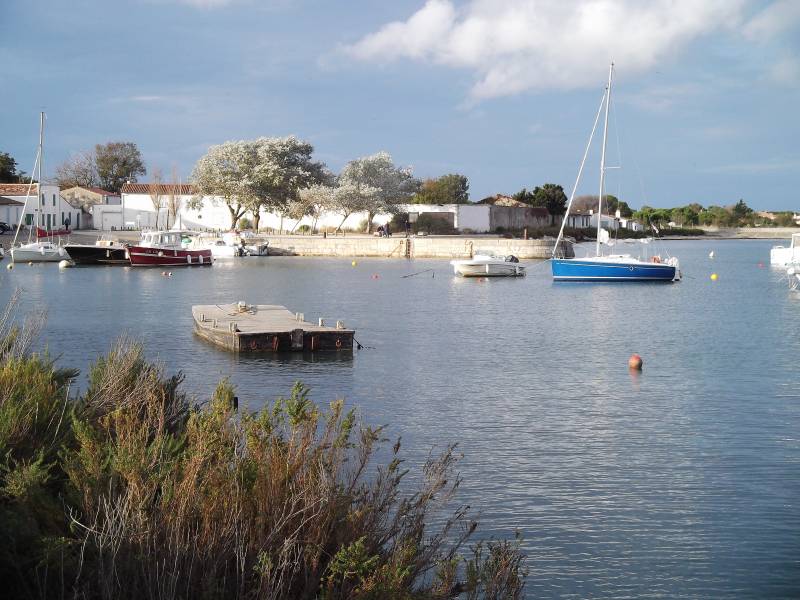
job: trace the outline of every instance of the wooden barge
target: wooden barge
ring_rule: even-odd
[[[194,330],[197,335],[216,345],[233,352],[273,353],[282,352],[353,351],[354,330],[346,329],[340,320],[335,327],[325,326],[322,320],[315,324],[304,321],[302,314],[291,312],[283,306],[273,305],[249,305],[243,302],[220,305],[199,305],[191,307],[195,325]]]

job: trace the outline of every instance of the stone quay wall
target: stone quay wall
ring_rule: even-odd
[[[427,236],[407,238],[396,236],[386,238],[370,236],[307,236],[297,235],[285,236],[274,235],[270,236],[260,236],[251,241],[261,240],[268,241],[271,254],[280,254],[302,256],[419,258],[445,258],[449,259],[470,258],[479,250],[489,251],[503,255],[511,254],[521,259],[546,259],[551,257],[555,240],[547,239],[513,239],[486,237],[448,236]],[[560,245],[562,253],[567,257],[574,257],[572,243],[563,240]]]

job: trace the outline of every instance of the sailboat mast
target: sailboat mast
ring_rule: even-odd
[[[41,207],[42,215],[44,214],[44,210],[45,204],[44,197],[42,176],[43,164],[43,149],[44,127],[45,114],[42,110],[40,113],[40,125],[39,148],[39,153],[40,157],[38,175],[38,190],[39,192],[37,200],[37,205]]]
[[[597,229],[596,255],[600,257],[600,234],[602,226],[602,201],[604,190],[605,170],[605,158],[607,142],[609,108],[611,97],[611,89],[614,63],[612,62],[609,69],[609,75],[605,98],[606,100],[603,135],[600,172],[600,189],[598,202]]]

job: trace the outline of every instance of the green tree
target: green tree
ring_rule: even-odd
[[[604,212],[610,215],[615,215],[618,210],[622,218],[631,218],[633,214],[632,210],[626,202],[619,200],[616,196],[609,194],[604,196],[603,202]]]
[[[105,144],[96,144],[95,149],[95,158],[98,178],[100,184],[104,189],[115,192],[120,192],[123,184],[127,181],[136,182],[138,177],[147,173],[140,151],[134,142],[109,142]]]
[[[19,178],[18,167],[15,159],[8,153],[3,152],[0,155],[0,183],[19,183]]]
[[[412,199],[412,203],[425,204],[461,204],[469,202],[469,182],[466,176],[458,174],[447,174],[435,179],[428,179],[423,182],[420,190]]]
[[[517,201],[532,205],[534,201],[534,196],[533,192],[528,191],[525,187],[522,190],[514,194],[513,197]]]
[[[557,215],[563,215],[566,211],[566,206],[568,199],[561,185],[547,183],[540,187],[536,187],[533,192],[533,205],[545,207],[553,218]]]
[[[737,222],[740,222],[752,214],[753,210],[749,207],[747,205],[743,199],[741,199],[732,207],[732,213]]]

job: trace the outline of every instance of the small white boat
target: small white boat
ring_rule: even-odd
[[[782,246],[774,246],[770,251],[770,265],[785,267],[794,263],[800,263],[800,233],[794,233],[791,237],[790,245],[788,247]]]
[[[191,247],[194,249],[209,249],[214,258],[227,258],[249,256],[264,256],[268,255],[268,242],[258,245],[250,244],[246,244],[244,237],[229,233],[225,233],[221,238],[215,238],[197,237],[192,243]]]
[[[51,242],[43,241],[45,242],[34,242],[11,248],[11,256],[13,262],[59,262],[65,259],[69,259],[69,256],[63,247],[57,245]]]
[[[455,274],[464,277],[513,277],[525,275],[525,266],[520,264],[518,258],[512,255],[505,256],[501,255],[497,255],[489,251],[478,250],[472,259],[453,260],[450,263],[453,267]]]

